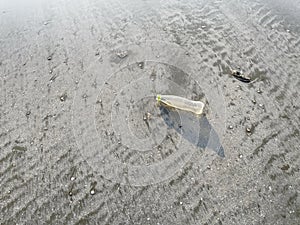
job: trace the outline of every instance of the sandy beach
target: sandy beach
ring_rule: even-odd
[[[260,0],[167,1],[111,0],[37,1],[0,0],[0,224],[149,224],[153,225],[184,224],[248,225],[253,224],[300,225],[300,51],[300,1]],[[205,103],[204,113],[199,116],[157,104],[156,94],[179,96]]]

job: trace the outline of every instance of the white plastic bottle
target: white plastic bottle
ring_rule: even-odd
[[[195,101],[187,99],[182,97],[170,95],[157,95],[156,98],[157,101],[172,107],[183,110],[192,112],[198,115],[202,114],[204,107],[204,103],[203,103],[200,101]]]

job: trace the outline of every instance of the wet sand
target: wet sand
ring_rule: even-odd
[[[245,224],[300,224],[300,155],[299,150],[300,102],[299,92],[300,24],[300,1],[259,0],[251,1],[139,1],[135,0],[121,1],[35,1],[0,1],[0,220],[1,224]],[[207,126],[200,125],[188,116],[186,122],[180,112],[169,113],[179,118],[175,127],[169,126],[152,97],[159,92],[163,94],[173,94],[206,102],[205,119]],[[231,76],[231,70],[240,68],[251,80],[250,84],[242,82]],[[197,135],[185,137],[184,130]],[[224,152],[218,155],[220,147]]]

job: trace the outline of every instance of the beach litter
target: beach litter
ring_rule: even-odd
[[[232,75],[238,80],[242,82],[247,83],[251,82],[251,79],[245,75],[242,71],[243,70],[231,70],[231,75]]]
[[[157,99],[158,103],[162,103],[170,107],[178,109],[192,112],[198,115],[202,114],[204,107],[204,103],[200,101],[195,101],[187,99],[182,97],[171,95],[159,95],[159,93],[156,97],[156,101]]]

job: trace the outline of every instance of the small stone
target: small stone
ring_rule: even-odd
[[[246,130],[247,133],[251,133],[251,128],[249,127],[247,127]]]
[[[51,55],[47,57],[48,62],[49,61],[52,60],[52,55]]]
[[[233,126],[231,125],[230,124],[229,129],[233,129]]]
[[[71,177],[70,180],[73,181],[75,180],[75,177]]]
[[[62,94],[64,95],[60,96],[60,99],[62,102],[66,100],[67,96],[66,94]]]
[[[74,194],[71,192],[69,192],[69,196],[72,196]]]
[[[261,89],[259,89],[258,88],[257,93],[261,94],[259,93],[262,93]]]
[[[251,101],[255,104],[256,104],[256,100],[254,99]]]
[[[147,112],[146,115],[147,120],[150,120],[151,118],[151,113]]]
[[[262,109],[263,105],[264,104],[259,104],[259,108],[260,106]]]
[[[95,190],[93,188],[90,192],[91,195],[94,195],[95,194]]]
[[[144,62],[139,62],[141,63],[138,63],[139,68],[142,69],[144,68]]]

